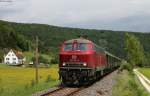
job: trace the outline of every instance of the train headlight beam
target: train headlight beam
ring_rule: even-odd
[[[65,64],[67,63],[63,62],[63,66],[67,65]]]
[[[87,66],[87,63],[83,63],[83,66]]]

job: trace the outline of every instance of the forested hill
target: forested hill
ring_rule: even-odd
[[[124,46],[125,32],[117,31],[117,32],[109,30],[99,30],[85,29],[73,28],[69,28],[59,27],[42,24],[28,24],[14,23],[2,21],[0,21],[0,23],[5,23],[5,27],[6,25],[8,26],[18,34],[21,34],[21,36],[23,35],[26,39],[31,41],[32,42],[34,42],[34,39],[36,35],[38,35],[40,40],[40,47],[39,47],[41,52],[49,53],[50,52],[54,52],[54,53],[58,52],[59,47],[61,43],[65,40],[71,39],[74,38],[78,38],[79,35],[87,35],[89,40],[90,39],[98,45],[104,47],[110,52],[120,57],[123,57],[125,54],[124,50]],[[132,32],[132,34],[134,34],[139,38],[143,45],[146,53],[150,53],[150,43],[149,45],[150,39],[150,33],[140,33]],[[16,42],[20,42],[18,41],[16,40]],[[0,43],[2,42],[1,40]],[[2,34],[1,32],[0,34]],[[11,43],[13,43],[12,41]],[[31,43],[33,44],[35,43]]]
[[[4,22],[0,21],[0,62],[2,59],[4,54],[4,50],[5,51],[12,48],[15,49],[22,51],[26,51],[30,49],[31,45],[31,42],[25,38],[26,37],[22,35],[17,33],[11,26],[9,23]]]

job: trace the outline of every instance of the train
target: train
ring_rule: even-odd
[[[120,66],[121,59],[118,57],[108,52],[90,40],[83,38],[76,38],[78,39],[73,39],[65,41],[61,46],[59,56],[59,73],[60,79],[61,79],[63,84],[68,86],[73,85],[86,85],[92,82],[111,72]]]

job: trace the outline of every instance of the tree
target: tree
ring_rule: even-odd
[[[0,64],[3,60],[4,52],[0,47]]]
[[[99,39],[99,46],[105,49],[107,49],[108,42],[104,39]]]
[[[43,56],[41,54],[39,57],[39,62],[42,63],[46,64],[50,64],[50,60],[49,60]]]
[[[132,68],[136,66],[143,66],[143,65],[145,61],[145,57],[144,50],[142,45],[138,39],[137,37],[132,34],[126,33],[125,36],[126,37],[125,44],[125,51],[127,52],[126,57],[127,61],[130,63]]]

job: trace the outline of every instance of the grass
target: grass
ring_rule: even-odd
[[[150,80],[150,68],[139,68],[138,70]]]
[[[141,84],[138,79],[135,75],[128,72],[129,71],[124,71],[118,75],[116,79],[116,84],[113,89],[112,93],[113,95],[111,96],[149,96],[148,91],[147,93]]]
[[[58,84],[59,82],[58,77],[59,79],[58,73],[58,69],[57,65],[53,65],[49,68],[40,68],[39,71],[39,83],[37,84],[35,84],[35,69],[31,68],[26,68],[14,67],[1,64],[0,67],[0,96],[30,96],[34,93],[38,91],[44,90],[48,89],[48,88]]]

